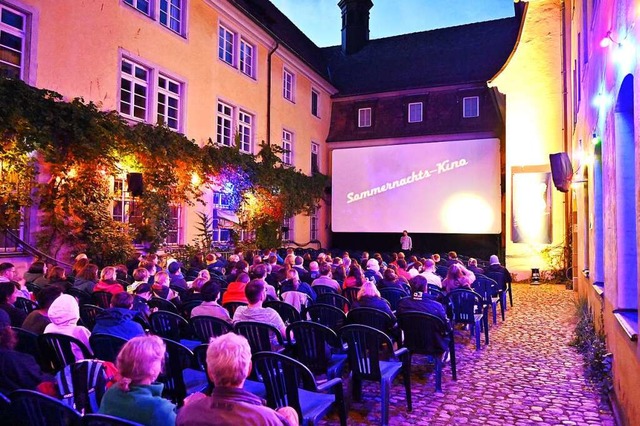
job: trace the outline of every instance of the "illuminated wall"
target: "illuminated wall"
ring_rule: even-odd
[[[538,185],[533,191],[524,176],[549,172],[549,154],[563,151],[562,25],[562,0],[530,0],[520,41],[515,52],[505,68],[490,84],[506,95],[506,206],[506,262],[510,271],[519,273],[520,278],[529,278],[532,266],[543,269],[547,267],[540,255],[540,250],[549,246],[546,236],[550,228],[552,245],[564,244],[565,224],[564,196],[554,189],[547,198],[547,189],[537,176]],[[519,210],[520,222],[516,221],[517,227],[527,231],[514,236],[514,219],[518,219]],[[536,214],[531,214],[531,203],[535,203]],[[514,189],[519,192],[514,205]]]

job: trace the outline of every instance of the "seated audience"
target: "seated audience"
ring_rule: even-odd
[[[400,255],[397,261],[397,275],[404,278],[408,281],[412,278],[411,274],[407,271],[407,263],[403,256],[402,258]]]
[[[136,268],[133,272],[132,276],[134,281],[127,288],[127,293],[134,293],[137,287],[143,284],[148,284],[149,280],[149,273],[147,269],[143,268]]]
[[[174,426],[176,418],[176,406],[168,400],[161,397],[164,385],[160,383],[155,383],[163,368],[166,348],[161,338],[156,336],[140,336],[128,341],[122,348],[117,358],[116,363],[120,376],[120,380],[108,389],[101,402],[99,413],[118,417],[149,426]]]
[[[261,425],[276,426],[292,426],[300,424],[296,410],[290,407],[283,407],[276,410],[266,407],[261,399],[243,389],[243,385],[251,370],[251,349],[245,337],[229,333],[212,339],[207,350],[207,369],[209,377],[213,382],[215,386],[210,397],[202,397],[187,404],[179,411],[176,422],[176,426],[205,426],[224,425],[247,426]]]
[[[81,254],[77,256],[73,266],[72,269],[70,276],[71,277],[75,279],[78,275],[81,270],[90,263],[90,262],[86,255],[85,254]]]
[[[345,268],[341,263],[339,264],[334,264],[333,270],[332,273],[332,277],[337,281],[340,286],[342,286],[346,278],[346,273]],[[342,262],[341,258],[336,258],[338,259]]]
[[[369,280],[373,279],[377,283],[383,278],[380,272],[380,266],[379,261],[374,258],[370,258],[366,263],[366,269],[364,272],[364,276]]]
[[[134,297],[126,292],[121,292],[112,296],[110,307],[101,313],[96,317],[96,322],[92,332],[95,333],[101,333],[121,337],[128,340],[134,337],[144,335],[145,333],[141,325],[133,320],[139,312],[132,310]]]
[[[245,293],[245,287],[250,281],[249,274],[242,272],[237,277],[236,281],[229,283],[229,284],[223,296],[222,303],[223,305],[230,302],[239,302],[248,303]]]
[[[11,326],[11,321],[6,311],[0,310],[0,372],[0,392],[6,395],[15,390],[20,389],[36,390],[39,385],[44,382],[53,382],[54,378],[43,372],[33,356],[21,352],[15,351],[15,347],[18,342],[17,336]]]
[[[0,282],[0,309],[8,314],[12,326],[17,327],[21,327],[27,315],[24,311],[14,306],[17,299],[22,293],[19,290],[19,284],[11,281]]]
[[[247,273],[249,272],[249,266],[247,262],[243,260],[238,260],[235,264],[230,270],[228,275],[225,277],[226,281],[230,283],[237,280],[238,275],[244,272]]]
[[[49,269],[47,276],[48,280],[44,287],[51,286],[58,286],[62,291],[66,291],[68,289],[72,287],[72,284],[67,278],[65,269],[59,266],[55,266]]]
[[[249,275],[251,279],[260,279],[265,283],[265,287],[267,291],[268,300],[278,300],[276,290],[273,286],[267,283],[266,279],[269,272],[269,265],[263,264],[258,264],[251,267],[249,271]]]
[[[53,301],[59,297],[62,293],[62,290],[56,286],[50,286],[41,290],[36,296],[36,298],[39,308],[28,314],[21,327],[21,328],[39,335],[44,333],[46,326],[51,323],[48,314],[48,310]]]
[[[133,282],[133,279],[131,275],[129,275],[128,271],[127,266],[123,264],[120,264],[115,266],[116,270],[116,279],[121,285],[125,285],[127,286]]]
[[[312,287],[320,285],[326,286],[330,288],[337,293],[341,293],[341,286],[337,281],[332,278],[331,265],[327,263],[323,263],[320,267],[320,275],[318,278],[314,279],[311,285]]]
[[[189,289],[187,283],[182,274],[181,269],[181,264],[175,260],[174,262],[170,263],[167,269],[170,277],[170,286],[174,286],[185,290]]]
[[[442,278],[435,273],[436,267],[435,262],[431,259],[425,259],[424,270],[420,275],[426,278],[428,284],[436,285],[441,288],[442,286]]]
[[[451,266],[453,264],[462,264],[462,263],[458,258],[458,256],[456,252],[454,251],[449,251],[448,253],[447,266]]]
[[[239,306],[235,311],[233,319],[234,322],[243,321],[254,321],[269,324],[278,329],[283,337],[285,336],[285,326],[279,314],[273,308],[265,308],[262,306],[267,296],[266,289],[264,281],[257,279],[253,279],[245,286],[245,294],[248,301],[248,306]]]
[[[93,292],[102,291],[107,292],[113,295],[117,294],[121,292],[125,291],[124,287],[117,281],[116,276],[116,271],[115,267],[108,266],[110,267],[106,267],[101,271],[100,280],[94,288]]]
[[[488,273],[493,272],[502,273],[504,278],[504,284],[512,284],[512,278],[510,273],[507,268],[501,265],[498,256],[494,255],[490,256],[489,266],[485,268],[485,272]]]
[[[202,288],[208,281],[201,277],[198,277],[191,283],[191,287],[181,296],[182,303],[196,300],[203,300],[201,292]]]
[[[476,275],[480,274],[484,274],[484,270],[477,265],[477,260],[474,258],[469,258],[468,263],[468,269]]]
[[[449,267],[446,278],[442,281],[443,288],[447,293],[457,288],[470,288],[472,283],[475,281],[475,276],[472,272],[467,269],[460,263],[453,262]]]
[[[195,307],[191,312],[191,317],[202,316],[210,316],[223,319],[230,322],[231,320],[228,311],[217,303],[220,293],[220,286],[216,282],[210,281],[203,285],[200,293],[203,301],[200,305]]]
[[[406,279],[398,277],[393,267],[388,267],[385,271],[383,275],[383,279],[378,282],[378,289],[387,288],[396,288],[401,290],[406,291],[406,286],[408,283]]]
[[[156,273],[154,279],[154,283],[152,286],[152,292],[154,296],[170,301],[178,306],[181,302],[179,296],[174,290],[170,289],[169,284],[169,276],[166,272],[162,271]]]
[[[79,271],[75,278],[73,285],[74,288],[84,291],[88,293],[92,293],[98,281],[98,266],[94,264],[87,264],[83,269]]]
[[[363,272],[360,266],[357,262],[352,262],[352,264],[350,265],[348,274],[343,284],[343,288],[354,287],[361,287],[365,280]]]
[[[89,330],[83,326],[76,325],[80,318],[78,302],[73,296],[66,294],[62,294],[52,302],[48,312],[51,323],[45,327],[44,333],[53,333],[64,334],[75,338],[79,340],[90,350],[89,338],[91,334]],[[73,351],[77,360],[83,360],[84,356],[81,350],[74,346]]]
[[[301,279],[309,284],[310,284],[316,279],[320,277],[319,264],[315,261],[311,261],[309,264],[309,271],[308,273],[304,275],[300,275]]]
[[[291,269],[286,272],[288,278],[285,282],[282,287],[281,297],[283,301],[295,307],[298,313],[312,301],[311,294],[315,294],[312,288],[307,284],[300,281],[298,273],[295,269]]]
[[[47,267],[45,262],[39,261],[34,261],[30,266],[27,272],[23,276],[25,283],[34,283],[38,279],[45,278],[47,271]]]
[[[375,283],[366,279],[357,295],[357,299],[352,303],[352,308],[366,307],[370,308],[374,308],[386,313],[390,316],[395,324],[396,320],[395,314],[392,311],[388,301],[381,297],[380,293],[375,284]]]

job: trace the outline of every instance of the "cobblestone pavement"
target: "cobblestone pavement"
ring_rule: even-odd
[[[442,393],[436,393],[432,366],[426,366],[426,357],[414,356],[412,364],[412,386],[413,412],[407,413],[401,376],[394,381],[390,406],[390,424],[435,425],[599,425],[616,426],[610,407],[600,401],[598,395],[585,380],[581,356],[568,343],[572,338],[574,322],[574,292],[568,291],[561,285],[545,285],[513,284],[514,306],[507,311],[504,324],[498,316],[498,324],[490,327],[490,345],[484,346],[484,340],[480,351],[475,351],[475,344],[466,331],[456,330],[456,341],[458,381],[453,381],[448,363],[443,370]],[[380,425],[380,389],[378,384],[369,384],[364,386],[362,402],[349,402],[348,425]],[[338,417],[334,414],[320,424],[325,425],[339,425]]]

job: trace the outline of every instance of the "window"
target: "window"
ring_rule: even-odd
[[[233,110],[231,106],[221,102],[218,102],[217,130],[217,143],[223,145],[228,146],[232,146],[232,132]]]
[[[230,199],[229,194],[223,192],[219,192],[217,191],[213,193],[213,205],[215,208],[228,209],[230,206]]]
[[[214,228],[212,234],[212,241],[217,243],[221,243],[230,241],[231,239],[231,234],[229,229],[225,228]]]
[[[285,69],[283,75],[283,97],[288,100],[293,102],[294,98],[293,99],[294,87],[294,76],[292,73]]]
[[[372,113],[371,108],[360,108],[358,111],[358,127],[371,127],[371,117]]]
[[[463,97],[463,117],[466,118],[479,117],[479,97],[476,96],[472,97]]]
[[[235,35],[230,31],[224,27],[220,25],[219,32],[219,39],[218,54],[219,58],[230,65],[234,66],[234,47]]]
[[[285,241],[293,241],[293,222],[294,224],[293,218],[286,218],[283,220],[282,233],[282,240]]]
[[[319,101],[319,94],[317,91],[313,90],[311,92],[311,112],[313,116],[319,117],[318,105]]]
[[[182,0],[160,0],[160,13],[159,20],[162,25],[179,34],[182,34],[182,12],[183,4]]]
[[[26,34],[26,24],[27,16],[0,3],[0,77],[16,79],[25,79]]]
[[[253,117],[249,114],[243,111],[239,111],[238,116],[238,130],[240,139],[239,141],[240,145],[239,148],[242,152],[251,153],[252,149],[252,129]]]
[[[316,143],[312,142],[311,145],[311,172],[314,173],[318,173],[320,172],[319,167],[319,145]]]
[[[250,77],[254,77],[254,47],[243,39],[241,39],[240,44],[240,60],[239,65],[240,71]]]
[[[183,31],[184,13],[186,8],[184,6],[184,0],[124,0],[125,3],[153,19],[158,21],[161,25],[178,34],[182,35]]]
[[[310,239],[311,241],[318,240],[319,232],[319,224],[318,209],[316,208],[313,213],[313,214],[310,218]]]
[[[148,80],[149,70],[146,68],[130,60],[123,58],[121,66],[120,103],[120,113],[126,117],[143,121],[147,120],[148,98],[149,81]]]
[[[292,165],[292,145],[293,137],[292,133],[286,130],[283,130],[283,142],[282,147],[284,151],[283,156],[282,162],[288,165]]]
[[[408,122],[411,123],[423,122],[423,102],[418,102],[416,103],[408,103]]]
[[[158,78],[158,90],[157,113],[157,122],[164,124],[171,129],[178,131],[179,127],[180,95],[180,90],[181,84],[165,76],[161,75]]]

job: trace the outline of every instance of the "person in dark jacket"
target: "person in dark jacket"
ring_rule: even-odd
[[[23,323],[21,328],[39,335],[44,333],[46,326],[51,323],[48,314],[48,310],[53,301],[59,297],[62,293],[62,290],[57,286],[48,286],[43,289],[37,294],[36,298],[39,308],[29,313]]]
[[[170,280],[170,286],[174,286],[185,290],[189,289],[187,283],[182,274],[181,269],[181,264],[176,261],[171,263],[170,263],[167,269],[169,274]]]
[[[396,288],[405,291],[407,283],[406,279],[399,277],[393,267],[388,267],[385,271],[383,275],[383,279],[379,281],[377,285],[378,289],[387,288]]]
[[[392,311],[388,301],[381,297],[380,293],[375,285],[372,281],[365,280],[357,295],[357,300],[354,301],[352,308],[366,307],[370,308],[374,308],[386,313],[390,316],[394,323],[397,321],[395,315]]]
[[[94,334],[102,333],[124,338],[128,340],[134,337],[144,335],[145,333],[141,325],[133,320],[139,314],[131,309],[133,304],[134,297],[126,292],[122,292],[114,295],[111,300],[111,307],[97,316],[95,325],[93,331]]]
[[[27,315],[24,311],[15,307],[14,304],[20,294],[19,289],[19,285],[9,280],[9,282],[0,282],[0,309],[8,314],[12,326],[17,327],[21,327]]]
[[[43,382],[53,382],[53,377],[47,374],[43,373],[40,367],[31,355],[19,352],[14,350],[18,340],[16,334],[11,328],[11,321],[6,311],[0,310],[0,372],[0,392],[6,395],[15,390],[20,389],[24,389],[35,390],[37,386]]]

